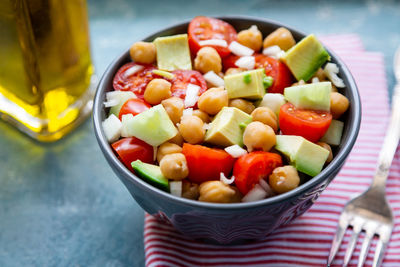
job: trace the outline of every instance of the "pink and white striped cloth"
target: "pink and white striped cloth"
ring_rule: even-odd
[[[146,262],[146,266],[271,266],[325,266],[332,240],[335,233],[339,216],[345,203],[353,196],[365,190],[371,182],[380,148],[385,134],[390,113],[389,108],[383,56],[381,53],[366,52],[359,37],[353,34],[324,36],[319,38],[343,59],[353,74],[361,94],[363,115],[359,137],[345,165],[340,173],[321,195],[315,204],[303,215],[290,224],[283,226],[278,229],[265,240],[244,245],[228,246],[211,245],[193,241],[183,236],[169,226],[161,223],[146,213],[144,231],[144,239]],[[382,266],[400,266],[400,152],[398,151],[393,162],[387,184],[387,195],[395,216],[395,226],[390,243]],[[335,261],[335,266],[342,266],[345,248],[351,234],[347,232],[342,246]],[[362,234],[349,266],[356,266],[361,245]],[[374,240],[365,265],[371,267],[376,240]]]

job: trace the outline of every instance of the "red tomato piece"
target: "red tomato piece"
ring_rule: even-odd
[[[290,86],[294,83],[294,79],[290,71],[286,65],[280,61],[262,54],[256,54],[255,57],[256,65],[255,63],[255,68],[265,68],[265,72],[267,76],[271,76],[274,80],[272,85],[267,89],[268,93],[279,93],[283,94],[285,88]]]
[[[232,54],[231,54],[226,57],[222,59],[223,70],[225,71],[230,68],[237,68],[239,67],[235,64],[236,62],[240,57],[236,55]]]
[[[207,84],[200,72],[193,70],[176,70],[172,72],[175,76],[172,80],[172,84],[171,88],[172,96],[181,97],[179,98],[185,99],[187,86],[189,83],[200,86],[199,95],[200,95],[207,90]]]
[[[130,99],[125,102],[122,106],[120,110],[119,117],[120,120],[122,120],[122,116],[126,114],[131,114],[134,116],[135,116],[140,113],[151,108],[151,105],[150,105],[146,102],[144,100],[137,98],[139,99]]]
[[[329,127],[332,119],[331,112],[314,110],[298,109],[290,103],[287,103],[281,106],[279,116],[279,122],[280,128],[283,134],[288,135],[295,135],[302,136],[308,140],[312,142],[317,142],[325,134]]]
[[[282,166],[282,159],[280,155],[275,153],[266,152],[260,151],[256,151],[242,156],[235,162],[233,170],[233,176],[235,176],[235,183],[239,191],[245,196],[261,179],[266,179],[272,172],[276,167]]]
[[[154,150],[152,146],[149,145],[143,141],[134,137],[124,138],[119,140],[115,142],[111,145],[113,149],[116,153],[118,157],[121,161],[127,168],[133,172],[132,165],[131,167],[131,162],[139,159],[143,162],[148,163],[153,163],[153,154]]]
[[[201,183],[206,181],[215,180],[219,180],[221,172],[228,176],[231,172],[235,159],[231,156],[225,151],[221,149],[211,148],[200,145],[193,145],[186,143],[184,143],[182,151],[186,158],[189,171],[188,179],[193,182],[197,183]]]
[[[113,89],[121,91],[131,91],[136,94],[136,96],[143,100],[144,91],[147,85],[152,79],[161,77],[151,71],[157,68],[153,65],[145,64],[139,64],[131,62],[122,66],[118,71],[114,77],[113,82]],[[129,76],[125,74],[127,70],[136,65],[141,65],[145,67],[143,69]]]
[[[188,39],[190,48],[193,55],[196,55],[197,52],[202,46],[198,43],[203,40],[216,39],[221,39],[226,41],[228,45],[233,41],[237,40],[237,33],[235,29],[228,23],[224,21],[218,19],[207,17],[202,16],[198,16],[193,19],[190,23],[188,29]],[[226,47],[210,45],[215,48],[221,57],[224,57],[230,54],[230,50]]]

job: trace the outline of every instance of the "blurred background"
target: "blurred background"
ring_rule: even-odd
[[[143,212],[108,166],[97,145],[93,132],[91,120],[87,120],[71,134],[56,143],[42,144],[32,140],[9,125],[0,120],[0,266],[144,266],[143,233]],[[400,1],[318,1],[304,0],[300,1],[238,0],[201,1],[173,0],[166,1],[88,0],[92,55],[96,73],[100,76],[113,59],[124,51],[134,42],[164,27],[190,19],[197,15],[219,16],[228,15],[240,15],[253,16],[275,20],[308,33],[323,34],[356,33],[360,35],[367,50],[382,52],[385,56],[387,78],[389,90],[394,84],[392,61],[395,49],[400,43]]]

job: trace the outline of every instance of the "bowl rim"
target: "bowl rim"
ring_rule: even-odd
[[[93,122],[95,135],[101,150],[111,166],[114,172],[122,173],[124,178],[138,186],[143,190],[150,191],[164,199],[196,208],[219,210],[239,210],[272,205],[282,202],[289,201],[299,195],[304,193],[329,178],[337,169],[341,167],[352,149],[357,138],[359,132],[361,121],[361,101],[357,86],[351,73],[342,60],[333,52],[329,48],[325,46],[325,48],[332,57],[336,59],[340,69],[347,78],[348,82],[347,91],[351,93],[354,99],[351,105],[354,115],[352,122],[354,122],[348,133],[348,141],[342,146],[345,146],[323,170],[317,175],[293,190],[270,198],[252,202],[230,203],[218,203],[204,202],[178,197],[161,190],[146,182],[139,177],[129,171],[118,159],[115,155],[105,137],[102,127],[102,123],[101,112],[103,108],[103,101],[102,97],[109,87],[106,83],[108,76],[116,74],[111,71],[115,68],[118,69],[129,53],[129,48],[112,61],[105,70],[97,87],[93,105]],[[237,15],[239,16],[216,16],[214,17],[223,20],[245,20],[256,24],[258,23],[269,24],[276,27],[284,27],[295,33],[304,37],[306,34],[282,23],[271,20],[258,17]],[[141,40],[149,39],[161,35],[162,32],[187,25],[192,19],[170,25],[148,35]]]

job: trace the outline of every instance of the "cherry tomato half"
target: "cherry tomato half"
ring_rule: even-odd
[[[153,65],[139,64],[131,62],[122,66],[118,71],[114,77],[113,82],[113,89],[121,91],[131,91],[136,94],[136,96],[142,99],[147,85],[152,79],[160,77],[151,71],[157,68]],[[136,65],[141,65],[145,67],[143,69],[131,75],[126,75],[126,73],[129,69]]]
[[[122,120],[122,116],[126,114],[131,114],[134,116],[135,116],[140,113],[151,108],[151,104],[150,106],[148,103],[141,99],[137,98],[138,99],[130,99],[125,102],[122,106],[119,113],[119,119]]]
[[[129,138],[124,138],[114,142],[111,146],[118,156],[118,157],[127,168],[133,172],[133,167],[132,169],[131,162],[139,159],[143,162],[148,163],[153,163],[153,151],[154,151],[153,147],[149,145],[143,141],[134,137],[127,137]]]
[[[199,94],[200,95],[207,90],[207,84],[200,72],[193,70],[176,70],[172,72],[175,76],[172,80],[172,84],[171,88],[172,96],[181,97],[179,98],[185,99],[187,86],[189,83],[192,84],[197,85],[200,87]]]
[[[235,64],[236,62],[240,57],[236,55],[232,54],[229,55],[222,59],[223,70],[225,71],[230,68],[237,68],[239,67]]]
[[[265,75],[273,77],[273,84],[267,89],[268,93],[279,93],[283,94],[285,88],[290,86],[294,83],[294,79],[290,71],[286,65],[280,61],[262,54],[255,54],[255,68],[265,68]]]
[[[216,39],[221,39],[226,41],[228,45],[233,41],[237,40],[237,33],[235,29],[228,23],[218,19],[207,17],[202,16],[198,16],[193,19],[190,23],[188,29],[188,39],[190,48],[193,55],[196,55],[197,51],[203,46],[200,46],[199,42],[203,40]],[[226,47],[211,45],[211,47],[215,48],[221,57],[224,57],[230,54],[230,50]]]
[[[308,140],[312,142],[317,142],[325,134],[329,127],[332,119],[332,115],[326,111],[309,110],[303,109],[298,109],[290,103],[287,103],[281,106],[279,116],[279,122],[280,128],[283,134],[288,135],[297,135],[302,136]]]
[[[231,172],[235,159],[231,156],[225,151],[221,149],[211,148],[200,145],[193,145],[186,143],[184,143],[182,151],[186,158],[189,171],[188,179],[193,182],[200,183],[211,180],[220,180],[220,173],[223,172],[227,177]]]
[[[275,153],[266,152],[260,151],[256,151],[242,156],[235,162],[233,170],[233,176],[235,176],[235,183],[239,191],[244,195],[248,193],[261,179],[266,179],[272,172],[276,167],[282,166],[282,159],[280,155]]]

